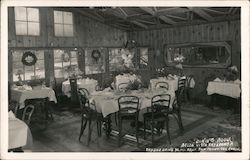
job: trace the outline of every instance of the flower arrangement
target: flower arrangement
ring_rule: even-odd
[[[174,58],[174,62],[179,63],[183,63],[185,59],[185,57],[183,55],[179,54],[175,57]]]
[[[141,81],[138,79],[133,80],[135,81],[130,81],[126,89],[129,90],[138,90],[141,86]]]

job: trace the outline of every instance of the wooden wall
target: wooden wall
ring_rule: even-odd
[[[114,46],[122,46],[126,39],[126,33],[120,30],[90,19],[90,18],[85,17],[80,14],[76,12],[72,13],[74,14],[73,20],[74,24],[74,37],[54,37],[54,31],[53,8],[49,8],[43,7],[39,8],[40,14],[40,36],[20,36],[15,34],[14,8],[12,7],[8,9],[9,19],[8,29],[9,38],[8,36],[9,47],[47,47],[45,48],[52,47],[89,47]]]
[[[127,39],[127,33],[123,31],[116,28],[111,27],[107,25],[96,21],[84,16],[77,12],[73,12],[74,33],[74,37],[54,37],[54,31],[53,8],[43,7],[39,8],[40,16],[40,36],[31,36],[15,35],[15,27],[14,8],[10,7],[8,10],[8,46],[13,49],[18,48],[37,48],[45,50],[45,60],[46,64],[53,64],[53,48],[60,48],[91,47],[121,47]],[[47,84],[49,81],[49,77],[54,77],[53,65],[49,66],[46,65],[45,70],[46,80]],[[11,57],[9,57],[9,81],[12,81],[11,62]]]
[[[154,51],[151,56],[156,67],[161,67],[165,66],[163,55],[163,49],[164,45],[180,43],[201,42],[229,41],[231,41],[232,45],[232,64],[237,66],[240,71],[241,69],[241,51],[240,20],[236,21],[228,21],[215,23],[195,25],[183,26],[172,28],[165,28],[154,30],[139,31],[129,32],[128,35],[128,39],[132,39],[136,41],[140,46],[148,46]],[[214,77],[225,73],[225,69],[207,68],[184,68],[184,73],[188,75],[192,73],[195,77],[196,83],[195,92],[199,95],[206,95],[206,91],[207,83],[206,81]],[[158,56],[155,56],[158,49],[162,53]],[[167,68],[170,70],[172,68]]]

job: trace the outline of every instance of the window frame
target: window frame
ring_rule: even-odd
[[[169,44],[165,44],[163,49],[164,51],[163,55],[164,57],[164,61],[166,65],[167,66],[171,67],[176,65],[176,62],[168,62],[167,55],[167,48],[171,47],[180,48],[190,46],[194,46],[195,48],[195,45],[200,46],[212,46],[217,47],[215,46],[221,47],[221,46],[225,47],[225,50],[228,51],[229,56],[228,58],[229,62],[220,63],[216,64],[210,63],[212,64],[197,64],[199,65],[193,64],[182,64],[183,67],[188,68],[213,68],[224,69],[231,65],[232,63],[232,45],[231,41],[215,41],[213,42],[203,42],[185,43],[179,43]]]
[[[46,78],[45,60],[45,55],[46,49],[44,48],[34,48],[30,47],[32,48],[10,48],[9,51],[11,53],[10,57],[11,55],[11,63],[12,61],[11,68],[11,79],[8,80],[11,81],[15,83],[18,81],[14,81],[14,76],[13,78],[14,72],[13,73],[14,69],[13,65],[15,63],[13,62],[17,62],[13,60],[13,52],[16,51],[22,51],[20,52],[29,51],[35,51],[33,50],[39,51],[43,51],[43,55],[44,59],[43,57],[44,69],[44,77],[38,79],[43,80],[47,79]],[[25,76],[25,66],[26,65],[22,64],[22,70],[24,71],[23,80],[21,81],[28,82],[32,80],[30,79],[26,79]],[[36,69],[35,68],[36,64],[30,67],[34,67],[34,76],[36,75],[36,71],[35,71]],[[37,59],[37,61],[38,61],[43,59]]]
[[[64,38],[73,38],[75,35],[74,19],[74,13],[71,11],[67,11],[58,9],[54,9],[53,12],[53,16],[52,16],[53,18],[53,22],[54,28],[53,32],[54,30],[54,35],[55,37]],[[64,21],[64,14],[63,14],[64,12],[68,12],[72,14],[72,24],[65,24]],[[63,22],[61,23],[55,23],[55,11],[60,12],[62,12],[62,18]],[[71,25],[72,27],[72,35],[69,36],[65,36],[64,27],[64,25]],[[63,26],[63,31],[62,35],[56,35],[56,27],[55,29],[56,24],[59,24]]]
[[[40,8],[34,7],[29,7],[17,6],[15,7],[14,8],[14,13],[15,29],[15,35],[18,36],[35,36],[33,37],[41,36],[41,19]],[[17,7],[21,7],[25,8],[26,12],[25,10],[26,16],[26,21],[21,20],[16,20],[16,16],[15,9]],[[38,21],[28,21],[28,13],[27,9],[30,8],[37,9],[38,11],[38,19],[39,17]],[[38,23],[39,29],[39,33],[38,35],[30,34],[29,33],[28,26],[29,22],[35,23],[34,22]],[[20,22],[26,22],[26,28],[27,34],[17,34],[17,30],[16,26],[17,28],[16,23],[17,21]]]
[[[55,56],[54,51],[56,50],[71,51],[75,51],[77,55],[76,59],[77,57],[77,65],[78,69],[82,70],[80,68],[80,66],[78,62],[78,57],[79,57],[78,53],[80,50],[80,48],[76,47],[64,47],[66,48],[61,47],[59,48],[52,48],[51,51],[53,54],[53,69],[54,77],[57,79],[64,78],[64,76],[60,77],[56,77],[55,70],[56,70],[55,67]],[[64,67],[63,64],[63,62],[61,62],[62,66],[62,68]],[[72,61],[71,63],[71,57],[70,60],[70,67],[71,65]]]

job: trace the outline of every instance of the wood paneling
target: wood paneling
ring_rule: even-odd
[[[128,32],[128,39],[132,39],[136,41],[139,45],[148,46],[153,49],[154,54],[156,54],[156,50],[160,50],[162,54],[160,57],[155,56],[151,56],[154,60],[155,67],[166,67],[164,62],[162,61],[163,57],[163,49],[164,45],[178,43],[206,42],[226,41],[230,41],[232,44],[232,65],[236,65],[241,72],[241,51],[240,20],[234,21],[228,21],[215,23],[183,26],[172,28],[166,28],[154,30],[140,31]],[[188,75],[192,74],[195,76],[196,84],[195,90],[198,95],[202,95],[206,94],[206,82],[209,77],[222,75],[227,69],[205,68],[184,68],[184,73]],[[168,67],[169,71],[171,72],[172,68]],[[203,92],[205,94],[199,94]]]
[[[15,27],[14,8],[10,7],[8,11],[9,17],[9,32],[8,30],[9,35],[8,40],[9,38],[9,47],[69,47],[93,47],[114,46],[118,47],[122,46],[126,38],[126,32],[120,30],[116,28],[111,27],[107,25],[96,21],[84,16],[77,12],[73,12],[74,16],[73,18],[74,24],[74,37],[54,37],[54,23],[53,14],[54,8],[49,8],[43,7],[39,8],[40,24],[40,36],[24,36],[15,34]]]

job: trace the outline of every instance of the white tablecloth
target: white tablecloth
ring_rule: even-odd
[[[11,92],[11,99],[16,101],[19,102],[20,108],[21,109],[25,107],[25,100],[28,99],[44,98],[48,97],[49,99],[49,101],[53,101],[53,102],[57,103],[57,101],[54,90],[46,87],[46,88],[37,89],[29,90],[12,89]]]
[[[8,137],[8,149],[12,149],[21,147],[24,149],[30,149],[32,145],[32,136],[29,127],[22,121],[16,118],[15,117],[11,110],[9,113],[9,121],[8,132],[9,130]]]
[[[210,95],[215,94],[219,94],[224,96],[228,96],[234,98],[239,98],[241,93],[241,86],[240,88],[241,84],[240,83],[228,82],[220,82],[210,81],[209,83],[208,81],[207,94]]]
[[[171,98],[170,104],[170,108],[172,108],[172,105],[175,98],[175,92],[170,90],[169,91],[161,90],[153,91],[148,90],[144,91],[132,91],[129,93],[108,92],[98,92],[92,93],[90,100],[91,103],[94,103],[98,112],[103,114],[104,118],[105,117],[110,114],[118,111],[119,110],[118,103],[118,98],[123,95],[133,95],[138,97],[140,102],[139,103],[140,110],[145,109],[143,108],[151,107],[151,99],[154,95],[161,94],[170,94]]]
[[[169,90],[176,91],[178,88],[178,78],[174,79],[168,79],[165,77],[158,77],[160,78],[152,79],[150,81],[150,88],[153,89],[155,88],[156,83],[161,82],[167,82],[169,86]]]
[[[77,80],[78,89],[79,88],[85,88],[91,93],[95,91],[96,89],[97,84],[98,86],[98,82],[96,80],[92,79],[81,79]],[[67,96],[70,97],[71,95],[71,88],[69,80],[65,81],[62,84],[62,93]]]

